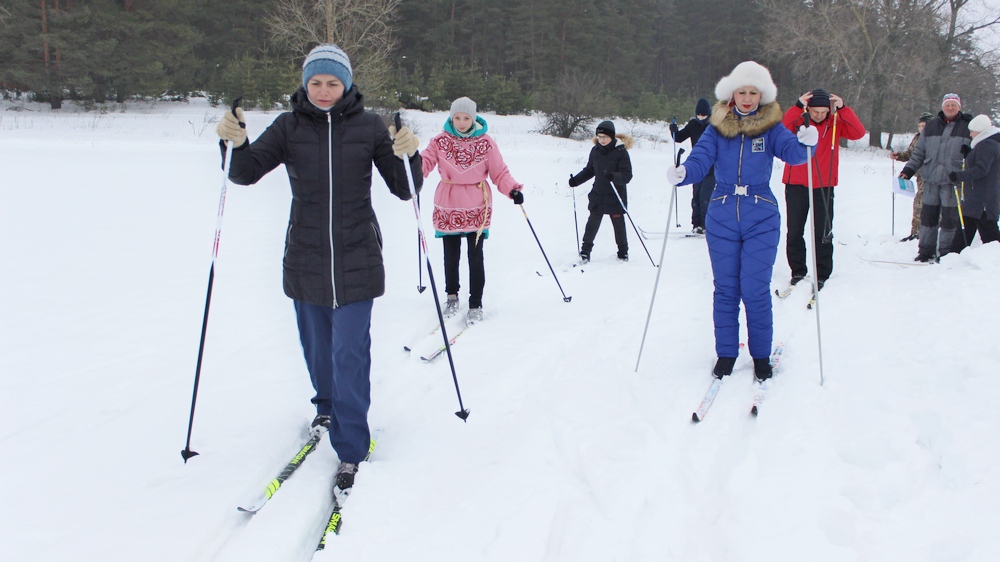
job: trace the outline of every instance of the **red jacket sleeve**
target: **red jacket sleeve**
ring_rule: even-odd
[[[803,116],[804,110],[796,105],[792,105],[785,113],[782,122],[784,126],[795,134],[804,121]]]
[[[860,140],[866,133],[866,129],[852,109],[846,106],[837,111],[837,116],[839,123],[840,130],[838,132],[838,136],[850,140]]]

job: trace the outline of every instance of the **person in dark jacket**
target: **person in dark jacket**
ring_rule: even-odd
[[[785,113],[782,123],[791,131],[797,131],[809,118],[810,126],[817,128],[819,139],[812,157],[812,194],[809,188],[808,165],[785,166],[782,180],[785,184],[786,214],[786,256],[791,272],[791,285],[798,283],[808,273],[806,245],[804,235],[812,197],[815,237],[817,289],[821,289],[833,271],[833,228],[835,187],[839,182],[839,152],[841,139],[858,140],[866,134],[865,128],[853,110],[845,105],[842,98],[823,89],[817,88],[800,96],[796,104]]]
[[[335,484],[342,490],[352,487],[357,466],[367,456],[371,437],[366,416],[370,405],[371,338],[370,327],[373,299],[384,294],[385,286],[381,233],[371,202],[371,180],[373,163],[393,194],[405,201],[411,196],[402,158],[409,157],[417,190],[423,184],[417,138],[405,127],[391,133],[379,117],[364,110],[363,96],[352,82],[350,58],[336,45],[319,45],[310,52],[303,65],[302,86],[291,97],[292,111],[283,113],[252,143],[248,143],[242,109],[226,113],[216,130],[220,138],[234,142],[229,179],[239,185],[252,185],[280,164],[284,164],[289,178],[292,200],[283,261],[283,292],[293,300],[304,356],[316,395],[312,400],[318,412],[309,430],[317,435],[326,430],[340,461]]]
[[[978,230],[983,244],[1000,240],[1000,230],[997,223],[1000,218],[1000,129],[994,127],[987,115],[978,115],[970,121],[969,128],[972,139],[971,149],[966,156],[965,170],[949,172],[949,179],[953,182],[961,182],[964,193],[962,208],[965,225],[965,242],[970,245]]]
[[[949,172],[961,170],[963,159],[962,146],[968,146],[971,138],[968,125],[973,116],[961,112],[961,100],[957,94],[949,93],[944,96],[941,110],[935,118],[929,121],[909,160],[898,177],[909,179],[918,171],[922,170],[924,181],[923,205],[917,255],[913,260],[921,262],[934,261],[946,254],[960,251],[964,246],[964,236],[959,234],[960,220],[957,208],[958,202],[955,184],[948,179]]]
[[[920,217],[922,209],[923,192],[924,184],[922,175],[919,171],[915,174],[916,184],[916,190],[912,207],[911,231],[909,235],[901,239],[900,242],[905,242],[917,239],[919,235],[920,221]],[[918,131],[911,140],[906,150],[902,152],[890,152],[890,158],[896,161],[907,162],[911,156],[915,147],[919,140],[927,123],[935,116],[928,112],[924,112],[919,116],[917,125]]]
[[[632,137],[622,134],[616,134],[613,121],[602,121],[597,127],[593,147],[590,153],[587,165],[579,172],[569,178],[569,187],[574,188],[594,177],[594,183],[589,195],[589,216],[585,229],[580,255],[584,262],[589,262],[596,237],[604,215],[610,215],[618,250],[617,254],[618,260],[628,261],[628,244],[624,213],[627,209],[627,195],[626,186],[632,179],[631,161],[627,151],[632,145]]]
[[[793,165],[806,163],[807,146],[815,146],[819,136],[815,127],[804,127],[794,134],[782,125],[782,112],[776,100],[777,89],[767,68],[753,61],[744,61],[716,85],[715,93],[719,102],[714,106],[710,124],[683,165],[668,168],[667,177],[672,186],[699,182],[714,165],[716,180],[706,219],[706,235],[715,284],[713,307],[717,360],[713,373],[718,379],[731,374],[739,352],[739,317],[741,300],[746,310],[749,350],[754,362],[755,377],[762,381],[771,377],[770,355],[773,336],[773,320],[770,284],[780,236],[781,219],[776,198],[769,187],[775,157]]]
[[[696,234],[705,234],[705,216],[707,212],[710,197],[715,185],[714,168],[708,172],[704,179],[692,185],[692,232]],[[701,98],[696,102],[695,116],[680,130],[675,123],[671,123],[669,128],[673,135],[675,144],[683,142],[690,139],[692,148],[696,145],[708,124],[711,109],[710,102],[705,98]]]

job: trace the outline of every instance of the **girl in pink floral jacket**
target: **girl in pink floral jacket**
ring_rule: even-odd
[[[476,102],[466,97],[460,97],[452,103],[449,119],[444,124],[444,131],[432,139],[421,154],[423,159],[422,171],[425,179],[436,166],[442,179],[435,190],[433,222],[437,237],[443,238],[447,301],[444,312],[447,318],[458,312],[459,270],[462,237],[468,239],[470,294],[467,321],[473,323],[483,320],[482,298],[485,281],[483,242],[487,237],[492,213],[492,197],[487,178],[495,185],[498,191],[518,204],[523,203],[522,186],[511,175],[494,140],[487,133],[488,128],[485,120],[477,114]]]

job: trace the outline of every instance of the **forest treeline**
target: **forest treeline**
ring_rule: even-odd
[[[1000,14],[983,11],[982,0],[489,0],[6,0],[0,7],[0,89],[6,97],[25,95],[58,108],[66,99],[87,105],[143,99],[181,99],[202,94],[219,103],[241,94],[250,107],[283,105],[299,83],[302,56],[319,41],[336,41],[352,56],[357,82],[371,106],[445,109],[453,98],[468,94],[486,110],[507,114],[539,110],[550,116],[550,133],[567,135],[597,115],[640,120],[687,119],[698,97],[712,98],[715,82],[741,60],[755,59],[771,69],[784,106],[811,88],[822,87],[841,95],[854,107],[873,133],[912,130],[918,113],[938,110],[943,93],[958,91],[967,111],[1000,115],[1000,58],[976,42],[987,29],[1000,26]]]

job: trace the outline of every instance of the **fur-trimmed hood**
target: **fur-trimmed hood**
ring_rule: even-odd
[[[732,139],[742,134],[752,137],[759,136],[777,124],[781,123],[783,113],[777,101],[766,104],[762,104],[754,114],[738,118],[733,108],[725,101],[719,101],[713,108],[710,122],[722,137]]]
[[[623,133],[619,133],[615,135],[616,141],[615,146],[623,145],[626,150],[630,150],[634,144],[634,140],[632,136]],[[595,145],[600,144],[596,136],[592,140]]]

